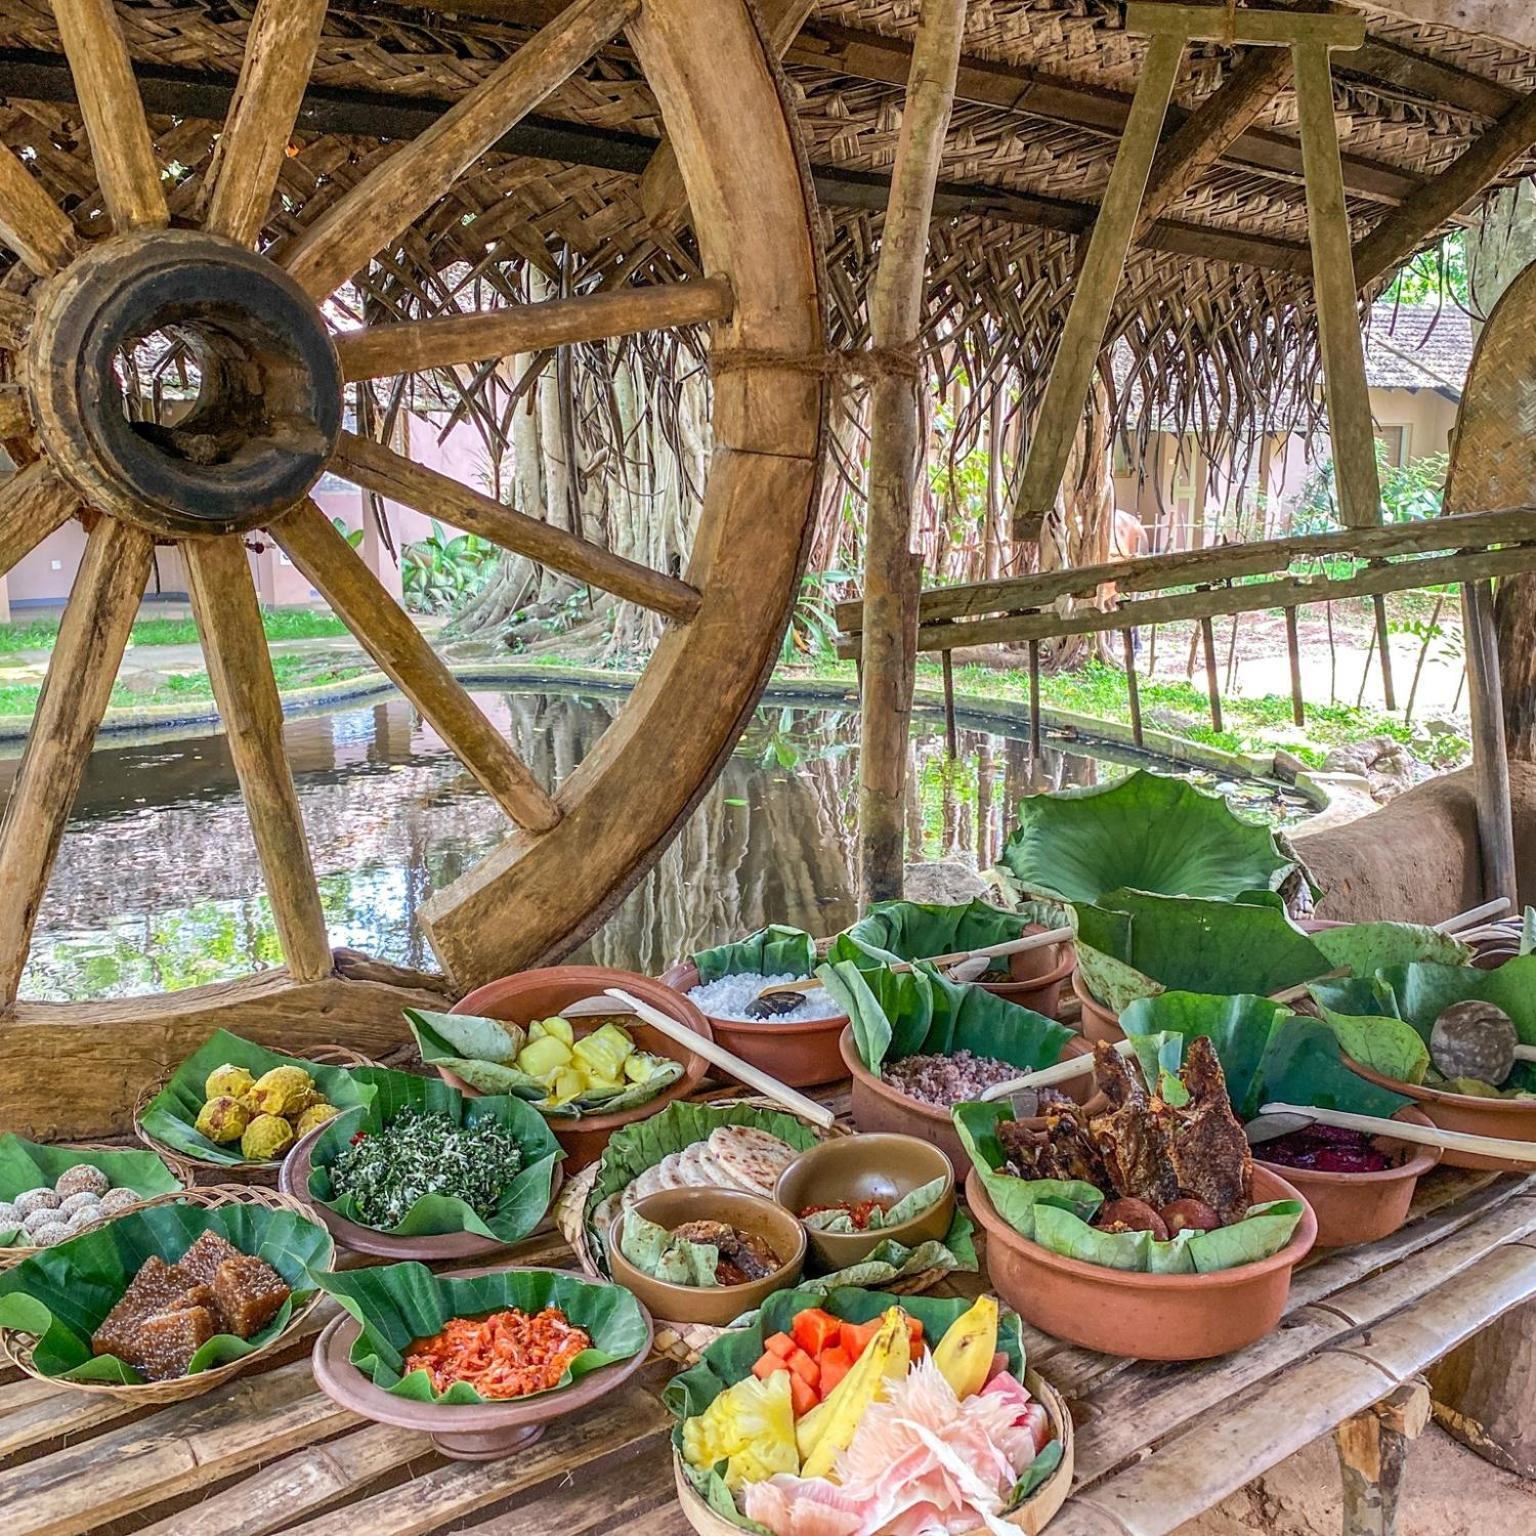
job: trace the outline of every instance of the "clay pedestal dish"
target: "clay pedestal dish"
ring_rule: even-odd
[[[877,1074],[869,1071],[860,1058],[850,1025],[839,1038],[839,1049],[846,1073],[852,1077],[851,1116],[859,1133],[890,1133],[918,1138],[941,1150],[954,1166],[965,1167],[969,1160],[954,1126],[949,1108],[938,1109],[902,1094]],[[1099,1098],[1092,1074],[1086,1074],[1058,1086],[1078,1104],[1089,1104]],[[1090,1053],[1092,1047],[1080,1039],[1072,1039],[1064,1046],[1059,1060]],[[1045,1121],[1025,1119],[1023,1123],[1043,1131]]]
[[[454,1460],[485,1461],[505,1458],[539,1438],[550,1421],[599,1402],[640,1369],[650,1356],[652,1330],[648,1316],[646,1344],[630,1358],[593,1371],[565,1388],[521,1399],[465,1405],[424,1402],[396,1396],[375,1385],[349,1358],[362,1326],[348,1314],[336,1317],[320,1334],[311,1357],[316,1384],[337,1404],[377,1423],[427,1432],[439,1453]]]
[[[725,1327],[743,1314],[757,1309],[773,1292],[793,1286],[801,1276],[806,1250],[806,1233],[796,1218],[767,1198],[742,1191],[711,1187],[687,1187],[662,1191],[644,1198],[611,1222],[606,1237],[608,1263],[614,1281],[632,1292],[654,1318],[667,1323]],[[627,1261],[620,1250],[624,1222],[634,1213],[670,1230],[692,1220],[718,1220],[759,1239],[782,1261],[777,1269],[760,1280],[733,1286],[696,1287],[670,1283],[646,1275]]]
[[[979,984],[988,992],[1049,1017],[1057,1016],[1063,986],[1074,971],[1076,958],[1073,942],[1069,939],[1045,948],[1022,952],[1006,957],[1010,979],[996,982],[984,980]],[[1042,925],[1032,924],[1024,932],[1033,933],[1044,931]]]
[[[607,988],[617,987],[667,1013],[708,1040],[713,1035],[708,1020],[692,1003],[658,980],[602,967],[568,966],[531,970],[493,981],[469,993],[452,1008],[452,1013],[490,1018],[527,1027],[532,1021],[554,1016],[577,1001],[601,996]],[[576,1118],[548,1115],[549,1126],[566,1151],[566,1172],[574,1172],[597,1160],[614,1130],[657,1113],[669,1103],[693,1094],[710,1069],[707,1062],[633,1016],[616,1012],[612,1017],[630,1034],[639,1050],[680,1060],[685,1066],[681,1077],[643,1104],[611,1114],[588,1114]],[[478,1093],[447,1068],[438,1067],[440,1077],[472,1098]],[[571,1020],[579,1039],[602,1025],[603,1017]]]
[[[1291,1183],[1310,1204],[1318,1224],[1317,1248],[1342,1247],[1381,1240],[1399,1229],[1405,1222],[1418,1180],[1440,1161],[1440,1149],[1380,1136],[1374,1143],[1382,1152],[1401,1158],[1398,1166],[1379,1172],[1345,1173],[1315,1171],[1264,1161],[1262,1143],[1254,1149],[1256,1164]],[[1406,1107],[1392,1118],[1426,1126],[1432,1123],[1421,1111]]]
[[[846,1076],[837,1047],[838,1036],[850,1020],[845,1013],[828,1018],[793,1022],[770,1020],[755,1022],[706,1015],[714,1039],[731,1052],[789,1086],[801,1088],[835,1082]],[[688,963],[674,966],[663,974],[661,984],[684,995],[701,982],[696,965]]]
[[[966,1200],[987,1235],[987,1269],[994,1288],[1026,1321],[1065,1342],[1101,1352],[1137,1359],[1186,1360],[1214,1358],[1244,1347],[1269,1334],[1283,1315],[1293,1269],[1315,1244],[1318,1223],[1307,1206],[1289,1245],[1265,1260],[1207,1274],[1157,1274],[1123,1271],[1061,1256],[1021,1236],[998,1214],[974,1168],[966,1182]],[[1302,1198],[1294,1187],[1266,1168],[1254,1168],[1253,1203]]]
[[[1088,989],[1080,971],[1074,971],[1071,977],[1072,987],[1081,1007],[1080,1033],[1089,1041],[1103,1041],[1112,1045],[1126,1038],[1119,1022],[1118,1014],[1097,1000]]]
[[[831,1206],[879,1199],[891,1204],[940,1178],[945,1184],[937,1201],[906,1221],[864,1232],[832,1233],[805,1226],[809,1244],[823,1270],[834,1271],[862,1262],[874,1248],[890,1238],[911,1249],[927,1241],[941,1241],[949,1231],[956,1203],[954,1165],[941,1149],[918,1137],[890,1134],[867,1134],[825,1142],[801,1154],[778,1178],[775,1193],[776,1202],[792,1215],[813,1206]]]
[[[1413,1100],[1417,1108],[1441,1129],[1505,1139],[1536,1142],[1536,1099],[1498,1099],[1451,1093],[1428,1085],[1412,1085],[1382,1076],[1345,1056],[1345,1063],[1362,1078]],[[1531,1164],[1446,1150],[1440,1159],[1445,1166],[1485,1171],[1529,1172]]]

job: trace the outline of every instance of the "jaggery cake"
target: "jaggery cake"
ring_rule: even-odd
[[[187,1277],[189,1283],[211,1285],[221,1264],[233,1258],[243,1257],[239,1249],[215,1232],[209,1230],[202,1233],[177,1263],[175,1267]]]
[[[213,1293],[226,1330],[246,1340],[266,1326],[289,1298],[290,1290],[278,1272],[261,1259],[237,1252],[220,1264],[213,1278]]]
[[[141,1267],[118,1302],[96,1330],[92,1341],[95,1354],[112,1354],[131,1363],[136,1352],[139,1327],[146,1318],[157,1312],[183,1304],[192,1288],[178,1266],[167,1265],[159,1256],[151,1256]]]
[[[162,1381],[186,1375],[196,1351],[221,1331],[215,1312],[210,1305],[189,1305],[155,1313],[139,1322],[134,1343],[136,1354],[127,1361],[150,1381]]]

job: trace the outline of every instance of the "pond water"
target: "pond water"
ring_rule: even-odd
[[[105,738],[93,756],[37,924],[23,996],[76,1001],[170,990],[232,978],[281,960],[237,783],[223,737],[213,733],[127,746]],[[654,974],[688,951],[777,921],[831,934],[855,917],[851,868],[856,802],[857,716],[846,706],[784,702],[761,707],[723,773],[657,866],[586,945],[579,958]],[[333,941],[400,963],[435,968],[414,916],[429,892],[456,878],[499,842],[507,829],[500,813],[405,700],[393,696],[288,718],[284,731]],[[1007,833],[1005,811],[1030,789],[1028,742],[962,714],[958,758],[947,761],[942,718],[925,714],[914,722],[912,750],[919,792],[909,808],[909,842],[924,857],[968,856],[987,866]],[[474,693],[546,785],[564,780],[598,739],[624,700],[618,691],[550,687]],[[1037,784],[1043,788],[1102,782],[1154,760],[1117,748],[1048,736]],[[1303,801],[1272,784],[1222,785],[1239,809],[1287,823],[1309,813]],[[0,762],[0,791],[8,794],[17,761]]]

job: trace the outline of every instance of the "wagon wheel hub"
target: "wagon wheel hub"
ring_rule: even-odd
[[[90,249],[46,288],[29,350],[28,377],[37,432],[51,459],[91,504],[139,524],[159,536],[233,533],[257,528],[304,497],[328,464],[341,432],[341,370],[320,311],[303,289],[274,263],[225,237],[204,232],[155,230],[120,234]],[[169,423],[134,419],[133,403],[114,369],[124,350],[153,336],[183,343],[198,378],[197,395]]]

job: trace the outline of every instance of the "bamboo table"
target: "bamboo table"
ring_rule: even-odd
[[[307,1350],[331,1313],[321,1307],[292,1348],[207,1396],[147,1412],[127,1413],[109,1400],[8,1375],[0,1378],[0,1504],[7,1536],[151,1533],[155,1536],[336,1536],[408,1536],[471,1529],[483,1536],[571,1536],[621,1530],[628,1536],[682,1536],[689,1530],[673,1496],[668,1421],[658,1393],[675,1366],[660,1357],[606,1402],[558,1424],[512,1459],[482,1464],[447,1462],[421,1434],[371,1424],[331,1403],[312,1383]],[[1069,1398],[1077,1425],[1077,1486],[1051,1528],[1052,1536],[1164,1536],[1315,1438],[1338,1429],[1346,1492],[1346,1536],[1389,1532],[1403,1456],[1428,1407],[1419,1373],[1453,1347],[1536,1292],[1536,1179],[1439,1172],[1423,1184],[1411,1224],[1385,1242],[1315,1260],[1298,1272],[1280,1330],[1239,1354],[1199,1365],[1140,1364],[1080,1350],[1031,1332],[1031,1362]],[[551,1231],[521,1244],[512,1256],[524,1263],[569,1264],[570,1249]],[[964,1275],[953,1290],[975,1294],[982,1278]]]

